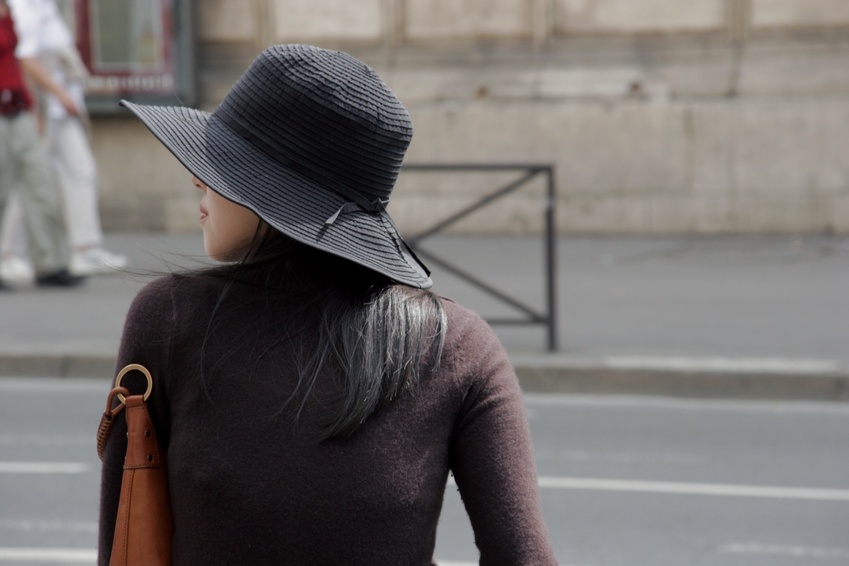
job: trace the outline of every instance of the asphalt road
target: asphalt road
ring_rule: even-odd
[[[828,566],[849,565],[849,408],[845,404],[678,400],[647,398],[528,395],[526,400],[535,443],[544,510],[561,564],[575,566],[747,565]],[[8,379],[0,379],[0,564],[93,564],[95,547],[99,465],[94,448],[94,434],[106,393],[102,380]],[[449,486],[438,536],[436,557],[445,565],[474,563],[476,555],[471,531],[455,490]]]

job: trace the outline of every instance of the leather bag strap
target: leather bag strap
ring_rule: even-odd
[[[116,379],[116,387],[111,390],[107,398],[107,405],[98,430],[98,453],[102,460],[108,437],[118,414],[123,412],[127,423],[127,445],[110,562],[110,566],[170,566],[173,532],[173,523],[164,450],[160,448],[154,427],[146,405],[146,400],[152,389],[153,384],[151,374],[142,366],[134,364],[124,368]],[[148,389],[144,395],[131,395],[128,390],[120,385],[122,376],[133,370],[141,371],[148,378]],[[120,402],[113,407],[116,396]]]

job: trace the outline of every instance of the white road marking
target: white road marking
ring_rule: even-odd
[[[538,461],[573,462],[594,462],[624,464],[671,464],[681,466],[705,466],[709,461],[709,456],[704,454],[666,453],[650,453],[599,451],[569,450],[561,450],[549,448],[541,448],[533,450]]]
[[[610,356],[602,359],[602,364],[610,368],[623,369],[669,370],[699,372],[773,373],[818,375],[824,373],[836,373],[840,368],[840,363],[834,360],[804,359],[760,358],[692,357],[658,356]]]
[[[475,561],[449,561],[434,559],[437,565],[438,566],[478,566],[479,562]],[[562,564],[559,566],[578,566],[576,565],[570,565]]]
[[[13,434],[9,433],[0,433],[0,446],[36,446],[41,447],[64,446],[94,446],[95,443],[91,435],[84,435],[80,434],[74,435],[41,434],[33,433]]]
[[[98,530],[98,524],[93,521],[51,521],[24,519],[0,519],[0,530],[31,532],[42,533],[55,533],[59,532],[70,533],[91,533],[96,534]]]
[[[815,500],[828,501],[849,501],[849,490],[746,485],[643,481],[564,477],[538,477],[540,488],[615,491],[693,495],[720,496]]]
[[[8,391],[14,393],[41,393],[51,395],[58,393],[67,394],[72,393],[88,395],[94,392],[102,392],[104,403],[110,388],[109,378],[100,379],[88,378],[58,379],[54,377],[11,377],[1,376],[0,381],[0,391]]]
[[[474,562],[470,561],[449,561],[434,559],[437,565],[438,566],[478,566],[479,562],[475,561]],[[560,565],[563,566],[571,566],[569,565]]]
[[[95,550],[75,549],[49,549],[27,548],[0,548],[0,562],[14,561],[19,562],[32,562],[66,564],[94,564],[97,558],[97,554]],[[477,566],[478,562],[466,561],[447,561],[436,559],[437,566]]]
[[[0,474],[79,474],[86,473],[90,470],[90,466],[86,463],[74,462],[4,462],[0,461]]]
[[[97,550],[62,548],[49,549],[43,548],[8,548],[0,547],[0,562],[31,562],[46,563],[69,564],[94,564],[97,559]]]
[[[798,557],[796,558],[833,559],[849,558],[849,549],[845,548],[833,548],[809,547],[798,545],[785,545],[754,543],[732,543],[724,546],[720,548],[720,553],[729,554],[766,555]]]
[[[849,403],[804,401],[743,400],[733,399],[692,399],[634,395],[592,395],[545,393],[523,393],[524,403],[529,407],[560,407],[579,406],[602,407],[623,407],[645,409],[659,409],[685,411],[727,411],[762,412],[814,414],[818,417],[849,417]]]
[[[837,502],[849,501],[849,490],[745,485],[677,482],[663,482],[632,480],[620,480],[568,477],[548,477],[542,476],[538,478],[539,488],[583,490],[592,491],[617,491],[641,493],[655,493],[689,495],[745,497],[784,499],[801,499]],[[447,481],[450,485],[457,485],[452,473]]]

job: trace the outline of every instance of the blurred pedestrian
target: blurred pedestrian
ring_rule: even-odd
[[[61,196],[53,178],[44,149],[38,136],[36,120],[32,112],[33,102],[27,90],[21,69],[15,57],[17,38],[13,21],[7,3],[0,0],[0,221],[5,217],[6,204],[13,187],[20,187],[19,196],[21,201],[25,225],[29,235],[29,249],[37,284],[43,286],[75,286],[84,279],[69,273],[67,266],[67,246],[65,240]],[[9,287],[0,278],[0,289]]]
[[[66,225],[72,249],[69,269],[75,274],[90,275],[109,272],[126,267],[127,257],[103,249],[103,237],[98,208],[97,177],[96,164],[88,139],[86,109],[84,99],[84,82],[87,72],[74,45],[73,37],[54,0],[9,0],[16,24],[19,42],[16,52],[22,66],[42,94],[45,102],[44,114],[49,156],[64,196]]]
[[[33,281],[35,274],[29,258],[29,249],[26,232],[26,222],[22,203],[17,191],[13,188],[7,201],[4,215],[0,220],[0,280],[14,284],[24,284]],[[62,206],[60,198],[56,205]]]
[[[476,314],[429,291],[430,273],[403,242],[386,208],[413,130],[407,110],[370,67],[346,54],[302,45],[282,45],[264,50],[212,114],[186,108],[142,106],[124,102],[187,168],[201,197],[199,214],[207,254],[225,265],[156,280],[138,294],[128,314],[117,362],[144,364],[152,373],[155,384],[147,405],[168,465],[173,521],[173,564],[308,564],[431,565],[437,524],[448,479],[452,471],[470,518],[483,565],[556,565],[541,511],[530,435],[518,381],[505,352],[490,327]],[[125,425],[120,419],[109,437],[103,466],[98,563],[106,565],[110,556],[126,446]]]

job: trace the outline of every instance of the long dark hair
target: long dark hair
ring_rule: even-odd
[[[302,244],[261,222],[251,245],[239,262],[203,270],[198,274],[222,278],[224,282],[212,315],[213,319],[232,286],[252,272],[267,268],[284,270],[290,287],[296,287],[310,296],[301,304],[305,308],[313,308],[319,317],[317,346],[306,348],[307,355],[299,361],[299,382],[280,410],[291,409],[295,419],[299,417],[325,368],[331,363],[341,368],[344,379],[341,398],[335,407],[330,407],[320,439],[351,436],[377,410],[405,392],[414,393],[419,381],[439,368],[447,325],[445,312],[440,299],[432,292],[396,283],[378,273],[349,261]],[[211,319],[202,347],[201,365],[206,357],[205,349],[213,323]]]

